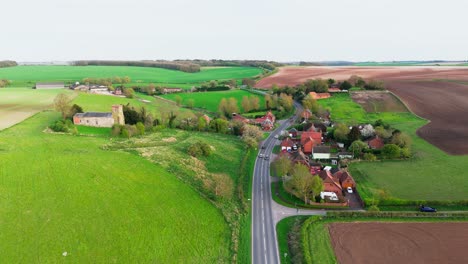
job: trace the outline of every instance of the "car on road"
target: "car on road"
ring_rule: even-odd
[[[269,160],[269,156],[267,155],[265,155],[264,158],[265,160]]]
[[[274,138],[277,139],[280,137],[277,135],[275,135]]]
[[[351,187],[347,187],[347,189],[346,189],[349,194],[352,194],[353,193],[353,189]]]
[[[263,144],[261,147],[261,149],[265,149],[266,148]]]
[[[263,158],[263,154],[259,154],[259,158]]]
[[[435,208],[423,205],[421,205],[419,209],[420,209],[421,212],[437,212],[437,210]]]

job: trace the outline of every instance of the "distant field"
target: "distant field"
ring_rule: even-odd
[[[0,79],[7,79],[12,81],[12,87],[33,87],[36,82],[55,81],[63,81],[69,83],[73,83],[87,77],[100,78],[106,78],[116,76],[130,76],[132,83],[128,85],[147,85],[150,83],[172,87],[190,88],[203,82],[213,80],[226,80],[235,79],[240,80],[244,78],[257,76],[262,72],[260,68],[246,67],[219,67],[202,68],[201,72],[193,73],[186,73],[184,72],[159,68],[141,67],[117,66],[16,66],[18,67],[0,68]]]
[[[411,136],[412,140],[412,151],[415,157],[406,161],[360,162],[350,164],[350,170],[357,183],[361,196],[366,199],[379,199],[380,195],[407,200],[467,200],[468,184],[465,176],[468,169],[468,156],[452,156],[447,154],[418,136],[415,132],[428,122],[409,113],[393,113],[389,112],[373,113],[368,113],[358,104],[351,99],[348,94],[340,94],[328,99],[317,101],[323,106],[331,110],[331,116],[334,121],[355,124],[374,121],[381,119]]]
[[[7,128],[20,122],[36,113],[45,109],[51,108],[54,99],[57,94],[65,92],[71,95],[73,94],[69,91],[61,90],[40,90],[38,91],[30,89],[14,89],[4,88],[0,90],[0,130]]]
[[[175,101],[176,96],[180,96],[183,100],[182,105],[186,104],[188,99],[193,99],[196,107],[205,109],[212,112],[218,112],[219,103],[223,97],[227,99],[231,97],[235,98],[238,102],[238,106],[241,111],[243,110],[241,106],[242,98],[245,96],[250,97],[254,96],[260,98],[260,109],[265,109],[265,101],[264,96],[259,95],[255,94],[242,90],[231,90],[229,91],[206,92],[194,93],[184,93],[163,95],[162,97],[166,98],[170,100]]]

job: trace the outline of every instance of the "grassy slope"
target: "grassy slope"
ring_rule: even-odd
[[[218,67],[202,68],[201,72],[195,73],[186,73],[184,72],[159,68],[141,67],[113,66],[16,66],[18,67],[0,68],[0,79],[8,79],[13,81],[12,86],[17,87],[33,87],[37,81],[56,81],[75,82],[87,77],[100,78],[106,78],[116,76],[130,76],[133,85],[153,83],[170,86],[186,88],[211,80],[219,80],[240,79],[249,77],[253,77],[261,73],[260,68],[244,67]]]
[[[219,103],[223,97],[227,99],[231,97],[237,99],[239,109],[242,110],[241,102],[244,96],[250,97],[255,96],[259,98],[260,100],[259,104],[261,108],[265,108],[265,100],[263,96],[256,94],[251,93],[243,90],[231,90],[227,91],[208,92],[192,93],[184,93],[163,95],[162,97],[175,101],[176,96],[180,96],[183,100],[182,104],[186,103],[188,99],[194,99],[195,107],[199,108],[203,108],[209,111],[214,112],[218,112]]]
[[[427,122],[409,113],[366,113],[359,104],[354,103],[347,94],[341,94],[329,99],[318,101],[321,105],[331,108],[332,118],[337,121],[350,123],[365,122],[371,122],[380,119],[409,134],[413,141],[412,149],[414,156],[410,161],[363,162],[351,164],[350,169],[357,182],[361,195],[365,198],[371,198],[377,193],[382,190],[392,197],[411,200],[467,200],[468,186],[465,176],[468,169],[468,156],[450,156],[417,136],[415,131]]]
[[[80,263],[111,263],[115,262],[162,263],[174,262],[193,263],[229,262],[230,230],[218,210],[194,191],[158,166],[129,153],[105,151],[98,148],[109,140],[104,138],[80,137],[40,133],[46,125],[59,116],[55,113],[45,112],[0,133],[0,239],[3,243],[0,258],[11,262],[42,263],[63,261],[62,252],[67,251],[69,261]]]

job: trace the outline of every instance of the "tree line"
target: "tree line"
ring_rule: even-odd
[[[74,61],[71,65],[80,66],[86,66],[90,65],[97,66],[128,66],[149,67],[162,68],[181,71],[190,73],[199,72],[201,67],[200,65],[189,62],[175,61],[155,60],[157,61],[119,61],[97,60],[82,60],[80,61]]]
[[[0,68],[10,67],[14,67],[18,65],[19,64],[15,61],[7,60],[3,61],[0,61]]]
[[[248,67],[256,67],[266,69],[271,71],[277,67],[285,65],[284,64],[272,61],[262,60],[214,60],[216,59],[210,60],[204,60],[196,59],[194,60],[176,60],[173,62],[193,63],[203,67],[226,66],[237,67],[241,66]]]

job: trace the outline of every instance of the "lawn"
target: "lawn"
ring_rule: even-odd
[[[129,76],[132,83],[127,86],[139,85],[144,87],[150,83],[158,85],[171,87],[190,88],[195,85],[212,80],[227,80],[234,79],[239,80],[256,76],[262,73],[260,68],[246,67],[216,67],[202,68],[200,72],[194,73],[189,73],[178,71],[159,68],[143,67],[117,66],[16,66],[18,67],[0,68],[0,79],[7,79],[12,81],[12,87],[33,87],[36,82],[57,81],[63,81],[67,83],[81,82],[83,78],[107,78],[117,76]]]
[[[319,104],[330,109],[333,120],[350,124],[373,122],[378,119],[382,119],[393,127],[398,129],[410,135],[413,141],[412,145],[413,159],[402,161],[362,162],[350,164],[350,170],[357,183],[359,192],[364,199],[395,198],[406,200],[438,200],[442,201],[455,200],[467,200],[468,182],[465,176],[468,169],[468,156],[452,156],[447,154],[416,135],[416,130],[428,122],[410,113],[391,113],[387,112],[377,113],[366,113],[362,107],[356,103],[346,94],[340,94],[324,100],[320,100]]]
[[[188,99],[193,99],[195,107],[205,109],[211,112],[217,112],[218,110],[219,102],[224,98],[228,99],[232,97],[237,100],[239,109],[243,112],[241,105],[242,100],[244,96],[251,97],[255,96],[259,98],[260,100],[259,104],[261,109],[265,109],[265,101],[264,96],[252,93],[242,90],[231,90],[227,91],[207,92],[188,93],[184,93],[163,95],[162,97],[174,101],[177,96],[179,96],[183,99],[182,106],[186,104]]]
[[[100,147],[111,142],[109,138],[50,134],[43,133],[45,126],[58,118],[58,114],[54,112],[42,112],[13,127],[0,132],[0,239],[2,243],[0,258],[10,263],[54,263],[66,261],[77,263],[222,263],[231,261],[230,243],[231,235],[230,228],[219,210],[190,187],[160,166],[128,152],[104,150]],[[206,165],[213,169],[222,170],[218,165]],[[63,251],[68,253],[67,257],[62,256]],[[236,166],[232,164],[229,170]]]
[[[44,90],[22,89],[1,88],[0,91],[0,130],[11,126],[18,123],[40,111],[50,108],[56,95],[63,92],[69,93],[71,96],[73,92],[61,90]]]

